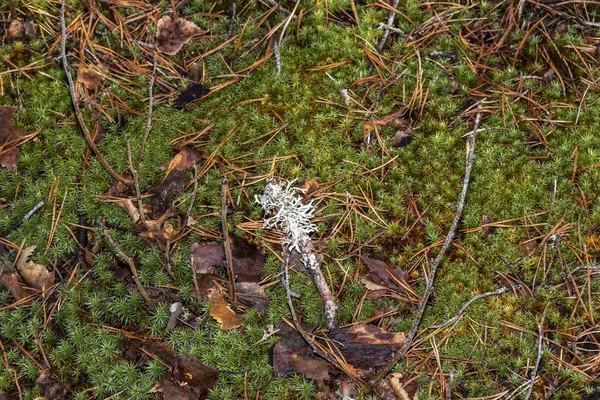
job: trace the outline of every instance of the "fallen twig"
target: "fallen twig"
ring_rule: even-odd
[[[543,327],[545,316],[545,310],[540,322],[538,325],[538,352],[536,362],[533,370],[531,374],[530,382],[526,396],[525,395],[524,400],[529,400],[533,391],[534,386],[536,381],[543,353],[542,345],[543,341]]]
[[[384,29],[384,33],[377,46],[378,53],[381,53],[387,42],[391,29],[388,28],[393,25],[395,18],[395,13],[392,9],[388,13],[388,17]],[[394,0],[392,6],[394,10],[398,8],[399,4],[399,0]]]
[[[233,0],[232,7],[232,11],[229,23],[228,32],[226,36],[225,41],[229,40],[232,34],[234,26],[234,24],[237,12],[237,3]]]
[[[409,332],[404,343],[400,349],[390,361],[365,387],[366,392],[372,391],[378,384],[389,372],[406,354],[411,347],[413,343],[420,325],[422,317],[427,306],[429,298],[433,291],[436,272],[439,265],[444,255],[451,243],[455,235],[462,213],[466,197],[471,172],[475,157],[475,141],[477,133],[481,120],[481,105],[479,105],[474,128],[468,136],[466,166],[462,189],[457,209],[454,219],[440,251],[431,264],[427,281],[426,288]]]
[[[138,274],[137,269],[133,260],[123,252],[119,246],[110,235],[102,223],[100,228],[103,235],[116,251],[119,258],[126,263],[127,263],[131,270],[133,277],[135,283],[138,290],[148,305],[152,303],[139,278]]]
[[[221,216],[222,228],[223,244],[224,248],[230,287],[230,294],[232,305],[235,310],[237,301],[236,296],[235,281],[235,277],[233,269],[233,259],[231,247],[231,241],[229,236],[227,218],[227,203],[228,185],[228,181],[225,176],[222,181],[221,196]]]
[[[506,292],[511,289],[507,287],[503,287],[495,291],[486,292],[475,296],[462,306],[460,310],[456,314],[455,316],[445,322],[441,324],[431,326],[427,329],[440,329],[445,327],[449,325],[459,319],[469,306],[474,302],[480,299],[490,296],[495,295],[499,295]],[[517,287],[518,290],[520,287]]]
[[[65,0],[61,0],[60,16],[61,26],[61,37],[60,54],[66,75],[70,93],[73,104],[76,117],[79,126],[89,147],[94,153],[101,164],[113,178],[127,185],[133,184],[133,181],[125,178],[114,170],[103,157],[95,143],[83,119],[79,106],[79,101],[76,95],[74,84],[66,54],[66,49],[67,29],[65,19]]]
[[[132,156],[132,152],[130,140],[130,135],[126,132],[126,144],[128,160],[128,165],[130,172],[132,175],[132,179],[137,201],[139,216],[139,221],[145,221],[145,215],[143,206],[143,202],[140,189],[138,175],[138,171],[133,165]]]
[[[153,54],[153,67],[151,79],[149,85],[149,96],[148,107],[147,122],[145,132],[142,139],[139,152],[136,166],[136,170],[139,170],[143,158],[146,142],[148,137],[151,130],[152,124],[153,102],[153,88],[156,76],[157,66],[157,62],[156,51]]]

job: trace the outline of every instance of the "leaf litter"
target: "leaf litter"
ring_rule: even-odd
[[[13,173],[17,171],[19,152],[19,146],[21,145],[27,140],[28,136],[24,128],[15,126],[12,121],[15,113],[17,111],[17,107],[13,106],[0,106],[0,165]]]

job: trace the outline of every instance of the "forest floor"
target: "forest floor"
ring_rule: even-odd
[[[474,1],[254,0],[245,2],[189,0],[69,0],[62,11],[59,0],[0,0],[0,399],[362,399],[600,399],[599,271],[600,231],[600,7],[592,2],[520,1]]]

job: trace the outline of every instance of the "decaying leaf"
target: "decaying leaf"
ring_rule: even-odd
[[[61,400],[69,397],[71,391],[73,390],[68,385],[61,382],[54,378],[49,370],[44,370],[38,378],[35,383],[40,387],[45,399],[50,400]]]
[[[151,207],[153,213],[155,217],[165,212],[169,207],[170,209],[172,203],[185,189],[188,182],[185,177],[183,172],[179,170],[175,170],[165,178],[162,183],[148,190],[148,193],[153,195],[150,199]]]
[[[32,287],[39,290],[43,290],[48,288],[54,284],[54,274],[50,272],[42,265],[32,262],[26,261],[33,253],[36,247],[37,246],[31,246],[22,250],[20,255],[16,262],[16,267],[19,272],[25,281]]]
[[[412,130],[410,127],[406,127],[408,128],[402,129],[397,131],[392,139],[392,146],[395,147],[403,147],[409,144],[412,140],[413,139]]]
[[[397,267],[390,266],[386,263],[384,261],[365,256],[359,256],[368,270],[369,275],[374,282],[379,285],[382,285],[399,293],[406,293],[405,287],[408,287],[408,281],[409,277],[407,272]]]
[[[222,330],[229,330],[237,328],[243,325],[244,317],[235,313],[230,307],[218,291],[213,289],[209,291],[208,297],[210,302],[210,316],[214,318],[219,323]]]
[[[412,123],[410,121],[400,117],[404,111],[403,109],[395,113],[387,116],[379,120],[370,121],[363,123],[363,137],[366,144],[372,132],[375,131],[376,127],[380,126],[384,127],[391,126],[398,129],[403,128],[409,127]]]
[[[16,274],[12,273],[13,274],[6,274],[2,275],[2,284],[17,301],[27,297],[33,293],[31,291],[21,285]]]
[[[216,266],[221,267],[225,267],[225,256],[223,246],[222,244],[212,243],[208,243],[201,245],[194,243],[192,246],[189,258],[192,265],[196,273],[203,275],[209,273],[211,268]]]
[[[176,108],[181,109],[188,105],[205,96],[210,93],[210,89],[199,83],[197,83],[190,86],[181,92],[173,103],[173,107]]]
[[[243,304],[249,307],[253,307],[262,315],[266,314],[268,304],[268,300],[265,292],[263,287],[256,282],[236,282],[236,291],[238,295],[238,300]]]
[[[84,68],[79,69],[77,76],[77,82],[81,84],[88,90],[92,91],[96,91],[100,89],[104,80],[104,78],[94,70],[90,68]]]
[[[345,362],[345,368],[357,377],[368,379],[376,375],[388,362],[391,354],[399,350],[404,343],[406,336],[402,333],[390,333],[376,326],[367,324],[357,324],[352,326],[331,331],[328,337],[330,346],[336,346],[335,351]],[[343,374],[315,354],[296,331],[285,324],[278,325],[280,339],[272,350],[273,369],[276,376],[284,376],[294,373],[298,373],[312,379],[326,379],[327,375],[334,379]],[[303,366],[308,364],[308,360],[313,360],[311,371],[307,371]]]
[[[374,325],[366,324],[358,324],[343,328],[330,332],[329,337],[334,344],[339,343],[342,345],[337,345],[338,349],[343,356],[350,370],[356,375],[365,378],[373,377],[380,369],[386,365],[389,360],[391,354],[399,350],[404,343],[406,336],[402,333],[390,333]]]
[[[418,386],[415,381],[414,377],[405,376],[401,373],[390,373],[387,378],[395,394],[402,400],[418,400]]]
[[[199,162],[202,158],[202,153],[196,149],[190,146],[184,146],[167,165],[160,167],[167,170],[167,175],[169,174],[174,170],[182,171],[187,170],[191,168]]]
[[[211,389],[215,388],[218,382],[219,376],[219,372],[215,369],[200,362],[197,358],[189,356],[180,356],[177,360],[172,373],[156,384],[150,391],[150,393],[162,393],[164,399],[173,400],[203,400],[207,398]]]
[[[12,120],[17,108],[14,106],[0,106],[0,165],[12,172],[16,172],[17,170],[19,151],[18,147],[23,143],[27,135],[26,131],[23,128],[14,126]]]
[[[303,192],[303,201],[307,202],[314,197],[315,193],[319,190],[318,178],[312,178],[314,179],[309,179],[304,182],[304,183],[300,185],[300,188]]]
[[[497,221],[492,218],[486,215],[483,215],[481,223],[482,232],[486,235],[488,235],[492,234],[497,230],[497,226],[489,226],[492,224]]]
[[[157,42],[156,47],[161,52],[170,55],[175,55],[186,43],[190,41],[192,37],[204,33],[195,23],[179,18],[173,20],[170,16],[164,16],[158,21],[157,28]]]
[[[255,245],[245,239],[238,237],[231,237],[232,249],[232,265],[234,274],[237,282],[259,282],[262,274],[264,270],[265,258],[264,252]]]
[[[18,19],[11,20],[11,22],[7,32],[6,38],[9,40],[14,40],[29,39],[34,40],[37,36],[37,34],[33,22],[28,20],[22,21]]]

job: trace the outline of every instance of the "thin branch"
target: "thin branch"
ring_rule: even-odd
[[[230,286],[230,294],[232,305],[235,309],[237,302],[235,284],[235,277],[233,269],[233,259],[231,245],[231,241],[229,236],[227,218],[227,203],[228,185],[228,181],[225,176],[222,181],[221,196],[221,216],[223,241]]]
[[[123,252],[119,246],[110,235],[102,223],[100,228],[102,233],[107,240],[112,246],[117,253],[118,257],[123,261],[128,264],[131,270],[133,277],[135,283],[138,290],[148,305],[151,305],[152,303],[147,293],[142,285],[138,275],[137,269],[133,260]]]
[[[454,237],[461,217],[465,201],[472,167],[475,159],[475,141],[477,133],[481,120],[481,105],[479,105],[474,127],[469,135],[467,145],[467,153],[465,174],[463,182],[462,189],[455,217],[440,251],[432,263],[430,267],[426,288],[421,301],[419,304],[416,316],[404,343],[400,349],[390,361],[368,384],[365,389],[368,392],[372,391],[378,384],[401,359],[404,358],[408,351],[411,347],[417,334],[422,318],[430,297],[433,291],[436,272],[443,257]]]
[[[228,32],[226,36],[225,41],[229,40],[233,32],[234,24],[237,13],[237,3],[233,0],[232,7],[232,11],[229,23]]]
[[[545,316],[545,310],[540,322],[538,325],[538,352],[536,361],[535,366],[531,374],[531,378],[528,390],[526,395],[524,399],[529,400],[533,391],[534,386],[538,375],[540,365],[543,354],[542,344],[543,342],[543,327]]]
[[[125,178],[116,172],[108,163],[101,154],[85,124],[83,117],[80,110],[79,103],[75,90],[75,87],[68,62],[66,52],[67,29],[65,19],[65,0],[61,0],[60,14],[61,28],[61,37],[60,54],[66,75],[71,97],[73,104],[76,117],[79,126],[89,147],[94,153],[101,164],[113,178],[126,185],[131,185],[133,181]]]
[[[130,135],[126,132],[126,144],[128,160],[128,164],[130,172],[132,175],[133,184],[135,191],[137,201],[139,216],[139,221],[145,221],[145,215],[143,207],[143,202],[140,189],[138,175],[138,171],[134,168],[132,158],[132,153],[130,139]]]
[[[151,79],[149,85],[149,99],[147,121],[145,132],[143,137],[141,143],[136,166],[136,170],[139,170],[143,157],[146,143],[152,126],[153,100],[153,88],[156,76],[157,66],[157,62],[156,51],[153,54],[153,67]]]
[[[471,304],[476,301],[483,298],[494,295],[499,295],[506,292],[511,289],[507,287],[504,287],[497,290],[484,293],[475,296],[462,306],[460,310],[456,314],[455,316],[445,322],[441,324],[431,326],[427,329],[440,329],[446,327],[460,318]]]
[[[383,35],[380,41],[377,46],[378,53],[381,53],[383,50],[389,37],[390,31],[389,27],[393,26],[395,18],[395,14],[394,10],[398,8],[399,4],[399,0],[394,0],[392,6],[393,10],[389,11],[387,20],[385,26]]]

